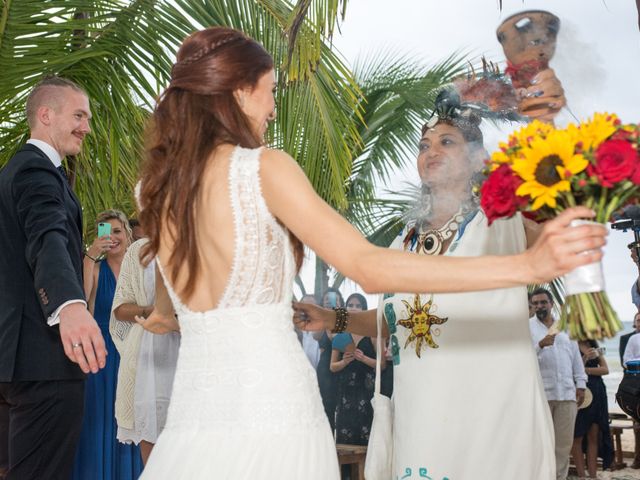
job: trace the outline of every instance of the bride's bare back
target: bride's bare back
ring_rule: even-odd
[[[196,239],[200,264],[200,274],[191,297],[187,299],[181,295],[190,273],[186,264],[178,266],[176,280],[173,285],[174,289],[188,308],[193,311],[207,311],[217,307],[228,283],[234,259],[234,242],[235,227],[229,187],[229,169],[231,156],[235,147],[230,145],[222,145],[213,152],[208,161],[203,176],[200,198],[194,199],[197,230]],[[160,242],[159,257],[168,278],[173,278],[174,269],[168,262],[175,243],[167,231],[165,230]],[[185,191],[185,196],[189,197],[193,193]]]

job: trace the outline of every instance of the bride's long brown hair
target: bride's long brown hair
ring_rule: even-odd
[[[142,257],[146,264],[158,253],[162,231],[170,226],[169,231],[174,241],[174,247],[168,262],[171,267],[186,265],[190,274],[181,293],[186,300],[192,295],[201,270],[196,234],[195,206],[201,192],[203,175],[209,156],[217,146],[227,143],[254,149],[262,145],[263,139],[258,136],[238,104],[234,95],[237,89],[255,87],[262,75],[273,69],[273,60],[261,45],[241,32],[226,27],[212,27],[194,33],[186,38],[178,51],[169,86],[160,97],[147,128],[146,157],[142,168],[140,199],[141,210],[139,219],[150,240],[143,250]],[[291,234],[298,268],[302,262],[303,251],[301,242]],[[172,268],[171,282],[176,283],[179,268]]]

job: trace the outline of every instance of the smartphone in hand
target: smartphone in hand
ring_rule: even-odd
[[[107,222],[102,222],[98,224],[98,237],[110,236],[111,232],[111,224]]]
[[[339,333],[335,335],[332,341],[332,348],[340,351],[344,353],[347,352],[351,352],[355,351],[355,346],[351,334],[345,332]]]

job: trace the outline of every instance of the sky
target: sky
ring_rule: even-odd
[[[499,11],[497,0],[349,0],[346,16],[333,40],[334,47],[351,66],[359,58],[384,51],[410,56],[428,65],[436,64],[456,52],[466,52],[471,59],[483,56],[495,62],[504,62],[504,56],[495,35],[495,28],[511,14],[528,9],[547,9],[561,18],[561,26],[556,54],[551,64],[564,86],[570,111],[563,112],[558,124],[574,120],[571,113],[582,120],[597,111],[616,112],[624,122],[640,122],[640,36],[636,6],[633,0],[503,0],[503,12]],[[630,258],[626,245],[633,240],[633,233],[612,231],[609,236],[603,264],[607,290],[614,307],[623,321],[631,321],[636,309],[630,302],[630,288],[638,272]],[[389,185],[378,187],[393,190],[406,181],[417,182],[412,159],[406,168],[396,173]],[[490,152],[509,131],[485,132],[486,145]],[[308,261],[302,275],[306,286],[313,287],[313,262]],[[352,282],[347,282],[342,290],[346,294],[359,290]],[[369,296],[370,301],[375,302],[375,296]]]

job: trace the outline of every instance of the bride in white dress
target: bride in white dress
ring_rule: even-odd
[[[579,265],[600,259],[601,253],[578,254],[604,244],[605,229],[595,226],[565,228],[573,218],[591,216],[587,209],[574,209],[547,225],[535,247],[522,254],[500,257],[460,258],[422,257],[375,247],[317,196],[300,167],[284,152],[262,148],[264,131],[274,116],[275,78],[272,59],[259,44],[237,31],[216,26],[193,34],[180,47],[170,83],[154,111],[142,181],[140,218],[150,238],[146,259],[157,257],[177,319],[165,305],[159,290],[155,312],[141,325],[156,333],[180,329],[182,338],[167,422],[142,475],[142,479],[297,479],[338,480],[339,473],[334,442],[322,406],[315,374],[299,344],[292,324],[291,285],[301,259],[302,241],[368,292],[393,291],[461,291],[505,287],[545,281]]]

